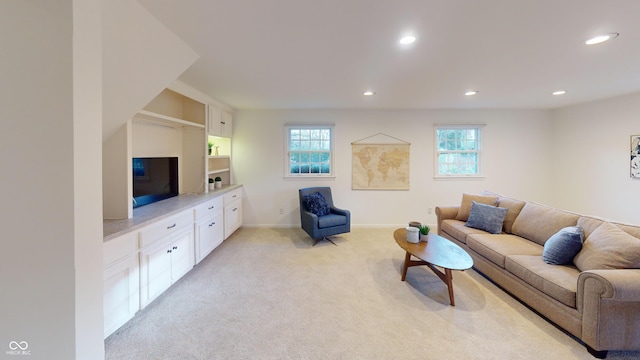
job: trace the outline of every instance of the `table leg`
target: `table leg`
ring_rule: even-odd
[[[448,288],[449,295],[450,299],[451,306],[455,306],[455,302],[454,297],[452,279],[452,273],[451,269],[446,268],[445,271],[445,282]]]
[[[411,255],[409,252],[406,252],[406,253],[403,265],[401,281],[405,281],[407,270],[409,266]]]

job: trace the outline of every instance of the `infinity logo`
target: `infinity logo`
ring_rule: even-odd
[[[28,343],[25,341],[18,342],[14,341],[12,341],[9,343],[9,347],[11,350],[15,350],[19,349],[22,350],[26,350],[28,347]]]

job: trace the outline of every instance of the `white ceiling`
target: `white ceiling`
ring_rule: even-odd
[[[640,91],[640,0],[266,0],[138,0],[144,7],[197,52],[202,57],[179,78],[215,98],[237,109],[298,108],[360,108],[383,109],[468,108],[530,108],[549,109]],[[598,45],[586,46],[583,41],[599,33],[620,32],[619,38]],[[402,48],[398,43],[399,36],[407,32],[414,32],[418,40],[411,46]],[[478,96],[463,96],[466,90],[479,90]],[[560,89],[568,91],[564,96],[552,96],[552,92]],[[361,94],[369,88],[377,94],[368,98]]]

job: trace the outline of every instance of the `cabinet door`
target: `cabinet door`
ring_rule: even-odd
[[[221,135],[225,137],[232,137],[233,123],[233,118],[231,113],[225,110],[221,110]]]
[[[222,110],[212,105],[208,105],[208,113],[207,130],[210,135],[217,136],[222,136]]]
[[[171,244],[170,250],[171,252],[171,283],[175,282],[193,268],[195,264],[194,243],[194,233],[193,226],[192,226],[176,234]]]
[[[154,245],[148,247],[140,251],[140,296],[141,308],[147,305],[168,288],[172,282],[171,271],[171,260],[172,254],[170,237],[166,237]]]
[[[106,268],[103,273],[103,291],[104,337],[106,338],[132,318],[139,309],[139,274],[137,254],[134,254]]]
[[[242,201],[243,200],[239,199],[225,206],[225,214],[224,218],[225,228],[225,239],[229,237],[232,233],[240,227],[242,223]]]
[[[196,261],[199,262],[218,246],[224,240],[224,235],[223,212],[221,211],[214,216],[209,218],[205,221],[198,224],[198,231],[196,235]]]

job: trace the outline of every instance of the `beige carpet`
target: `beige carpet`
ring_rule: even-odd
[[[324,241],[312,248],[312,242],[301,229],[260,229],[242,228],[132,320],[106,340],[106,359],[593,359],[584,346],[506,294],[474,271],[454,272],[455,307],[450,306],[446,286],[426,267],[409,268],[406,283],[399,280],[404,252],[394,242],[391,229],[358,229],[335,238],[336,246]],[[640,352],[609,352],[609,359],[640,359]]]

